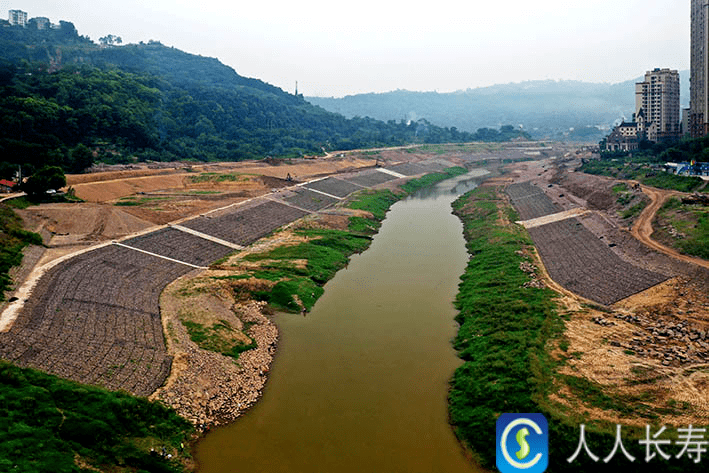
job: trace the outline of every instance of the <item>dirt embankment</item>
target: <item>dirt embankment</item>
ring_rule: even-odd
[[[548,400],[561,411],[614,424],[642,426],[656,422],[672,425],[705,424],[709,418],[709,300],[707,263],[684,257],[658,245],[650,239],[652,218],[670,192],[644,189],[612,179],[573,172],[574,160],[561,159],[517,164],[512,175],[517,182],[531,180],[564,210],[580,207],[590,210],[581,222],[625,261],[671,277],[667,281],[607,307],[603,307],[582,299],[549,280],[542,263],[538,260],[539,271],[549,286],[562,294],[559,300],[561,312],[566,320],[564,334],[553,354],[561,363],[556,382],[557,387]],[[646,203],[643,211],[626,219],[627,211],[642,200]],[[565,377],[583,381],[568,384]],[[635,224],[632,233],[628,225],[634,218]]]
[[[345,157],[333,159],[295,160],[277,165],[251,161],[231,163],[218,163],[197,166],[185,165],[176,165],[169,169],[150,169],[146,166],[136,169],[113,171],[67,176],[67,185],[73,187],[78,197],[91,202],[108,202],[135,194],[169,190],[176,192],[212,190],[226,192],[237,190],[254,190],[265,193],[272,189],[268,180],[249,180],[248,177],[264,176],[284,180],[289,176],[296,181],[301,181],[332,174],[375,166],[375,161],[354,157]],[[208,174],[241,176],[248,178],[243,181],[227,179],[212,181],[199,178]],[[244,189],[244,182],[253,184]],[[210,182],[220,184],[216,186],[205,184]]]

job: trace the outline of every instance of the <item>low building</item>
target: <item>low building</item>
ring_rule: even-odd
[[[51,26],[51,22],[49,18],[43,17],[38,17],[28,20],[28,26],[32,27],[33,25],[36,29],[41,30],[48,30]]]
[[[634,121],[632,122],[624,122],[614,128],[610,135],[608,137],[606,143],[606,151],[633,151],[638,149],[640,139],[638,136],[638,124]]]
[[[0,180],[0,193],[11,193],[16,183],[11,181],[5,180]]]
[[[685,162],[675,163],[669,162],[664,165],[666,172],[683,176],[692,176],[709,177],[709,163]]]

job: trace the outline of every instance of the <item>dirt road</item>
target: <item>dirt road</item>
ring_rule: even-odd
[[[645,186],[641,186],[643,192],[651,198],[651,203],[643,210],[632,229],[631,233],[637,239],[649,247],[676,259],[701,266],[705,268],[709,268],[709,262],[701,259],[683,255],[673,249],[659,243],[651,238],[653,232],[652,223],[657,212],[669,197],[680,195],[679,191],[663,190]]]

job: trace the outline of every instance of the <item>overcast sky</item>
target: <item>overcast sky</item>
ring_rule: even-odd
[[[195,1],[179,0],[0,0],[0,10],[6,18],[8,9],[27,10],[29,17],[46,16],[56,23],[59,19],[73,22],[80,33],[94,40],[111,33],[122,37],[125,43],[156,40],[194,54],[218,58],[244,76],[254,77],[292,92],[298,80],[300,93],[310,96],[341,96],[359,93],[389,91],[399,89],[446,92],[503,83],[545,79],[570,79],[591,82],[619,82],[639,77],[647,70],[660,66],[680,70],[689,69],[690,0],[544,0],[535,2],[527,0],[434,0],[425,5],[414,1],[364,0],[353,2],[306,0],[287,2],[280,0]]]

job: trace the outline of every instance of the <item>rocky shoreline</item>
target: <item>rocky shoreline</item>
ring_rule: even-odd
[[[230,308],[247,329],[243,331],[257,343],[256,348],[242,352],[237,359],[199,348],[191,339],[186,328],[179,320],[179,299],[174,298],[174,291],[169,291],[164,297],[163,319],[168,337],[169,353],[174,357],[172,372],[165,385],[157,390],[150,398],[163,401],[203,432],[213,426],[226,424],[238,418],[259,399],[265,386],[276,349],[278,338],[278,331],[275,325],[263,312],[265,303],[253,301],[235,304]]]

